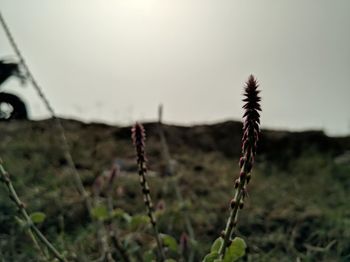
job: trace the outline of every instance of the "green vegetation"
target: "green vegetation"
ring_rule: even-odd
[[[246,261],[350,261],[350,211],[349,207],[350,169],[349,163],[336,164],[333,157],[349,149],[349,139],[329,138],[319,133],[291,133],[265,131],[254,169],[253,181],[249,186],[244,211],[240,213],[238,236],[247,243]],[[167,257],[180,262],[186,255],[180,239],[186,229],[183,211],[188,213],[196,234],[196,248],[195,261],[200,261],[211,250],[211,245],[223,229],[229,212],[229,201],[233,194],[234,177],[239,173],[238,165],[241,129],[240,123],[229,122],[210,126],[187,127],[163,126],[172,156],[177,162],[177,176],[163,178],[164,164],[161,160],[161,146],[155,124],[146,124],[147,138],[147,153],[149,161],[148,181],[156,211],[157,220]],[[60,138],[50,120],[36,122],[22,122],[0,123],[1,136],[0,155],[20,198],[25,204],[28,213],[37,218],[37,226],[60,252],[64,253],[68,261],[98,261],[101,257],[101,242],[98,235],[101,226],[90,218],[84,203],[75,188],[73,178],[61,150]],[[130,138],[130,128],[119,128],[95,124],[87,125],[73,121],[63,121],[79,172],[88,191],[93,192],[94,181],[118,159],[122,173],[114,181],[112,216],[125,249],[138,261],[150,261],[154,258],[149,248],[156,250],[156,244],[145,210],[140,189],[134,150]],[[6,187],[0,184],[0,256],[3,261],[38,261],[38,253],[34,248],[25,225],[20,225],[12,218],[20,216],[16,207],[9,199]],[[111,217],[108,211],[107,195],[103,189],[96,199],[97,208],[92,211],[105,224],[109,224]],[[184,200],[180,205],[174,189],[174,179],[179,186]],[[237,147],[237,151],[230,151],[227,144]]]

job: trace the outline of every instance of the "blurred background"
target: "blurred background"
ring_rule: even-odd
[[[0,103],[5,92],[18,95],[27,105],[31,121],[3,121],[4,110],[0,104],[0,156],[20,197],[31,215],[39,216],[36,225],[69,261],[105,261],[110,253],[116,262],[122,260],[108,234],[115,225],[127,254],[136,261],[155,262],[155,242],[142,199],[134,150],[130,137],[130,123],[143,121],[147,135],[146,148],[149,171],[147,177],[151,190],[160,232],[166,236],[166,256],[180,262],[201,261],[223,229],[229,212],[229,204],[234,194],[233,184],[239,173],[238,161],[241,156],[243,85],[251,73],[257,77],[262,89],[262,131],[248,192],[235,234],[246,241],[247,247],[243,261],[281,262],[350,261],[350,102],[350,0],[302,0],[254,0],[175,0],[80,0],[40,1],[0,0],[0,9],[29,67],[61,119],[75,167],[92,202],[92,213],[78,192],[72,176],[74,169],[67,159],[67,148],[59,130],[29,81],[22,88],[20,79],[11,76],[1,87]],[[0,261],[38,261],[38,255],[26,231],[26,223],[20,219],[17,208],[8,198],[6,187],[0,184]],[[0,28],[0,59],[17,60],[4,32]],[[158,104],[164,104],[164,121],[157,122]],[[113,169],[117,174],[111,179]]]
[[[323,129],[330,135],[345,135],[350,133],[350,85],[350,15],[350,2],[346,0],[330,1],[324,0],[302,1],[210,1],[206,0],[176,1],[139,0],[119,1],[76,0],[48,1],[33,0],[29,1],[1,0],[0,7],[30,67],[60,116],[89,121],[97,121],[118,124],[128,124],[138,119],[147,120],[155,119],[158,103],[164,103],[166,113],[165,117],[168,122],[181,124],[210,123],[228,119],[239,119],[242,113],[240,99],[243,84],[250,73],[255,74],[260,82],[263,93],[263,127],[297,130],[312,129]],[[29,105],[30,115],[33,119],[41,119],[49,116],[32,88],[20,88],[17,80],[11,80],[4,87],[20,94]],[[0,30],[0,57],[10,57],[13,53],[2,30]]]

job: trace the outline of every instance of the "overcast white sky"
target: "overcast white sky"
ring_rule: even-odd
[[[325,129],[330,135],[350,134],[350,0],[344,0],[196,0],[44,0],[0,0],[0,10],[7,21],[28,63],[59,115],[88,121],[95,120],[122,125],[137,120],[151,120],[156,118],[158,104],[163,102],[165,110],[164,115],[167,122],[185,124],[215,122],[228,119],[240,119],[242,112],[241,96],[243,84],[250,73],[256,74],[261,85],[263,100],[262,122],[264,127],[300,130],[312,128]],[[38,119],[48,115],[31,86],[21,87],[18,81],[12,80],[5,84],[7,90],[20,94],[29,105],[32,118]],[[14,53],[0,29],[0,57],[9,57]]]

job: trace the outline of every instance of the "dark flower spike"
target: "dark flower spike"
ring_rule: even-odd
[[[143,125],[139,123],[135,123],[135,124],[132,128],[132,140],[136,150],[136,155],[138,167],[138,172],[140,180],[140,183],[142,190],[144,202],[147,210],[147,214],[150,219],[150,222],[153,228],[157,244],[159,256],[161,261],[165,261],[165,257],[156,221],[154,214],[154,208],[151,197],[150,193],[150,189],[146,179],[147,170],[146,163],[145,145],[146,135]]]
[[[145,143],[146,137],[144,127],[141,125],[143,124],[136,123],[132,128],[132,137],[133,143],[136,149],[137,157],[137,162],[138,164],[141,162],[146,162],[144,147],[145,147]]]
[[[255,157],[256,147],[256,143],[258,140],[260,130],[259,126],[260,122],[260,115],[258,111],[261,111],[260,103],[261,99],[259,95],[260,91],[257,89],[259,85],[253,75],[251,75],[246,83],[244,95],[245,97],[242,101],[246,102],[243,107],[245,111],[243,115],[244,120],[243,131],[244,135],[243,136],[243,145],[246,144],[246,148],[243,147],[242,151],[243,155],[248,154]]]
[[[230,215],[227,221],[226,227],[222,236],[224,240],[220,248],[219,253],[221,258],[224,257],[226,248],[231,238],[233,231],[237,224],[238,215],[239,209],[243,209],[244,205],[244,200],[248,194],[246,188],[247,185],[251,179],[251,170],[252,170],[257,149],[257,144],[260,133],[260,116],[259,111],[261,111],[260,100],[261,102],[261,97],[259,96],[260,90],[258,90],[259,85],[253,75],[250,75],[244,89],[244,97],[243,102],[246,102],[243,106],[244,111],[243,118],[242,154],[242,155],[239,161],[240,173],[239,177],[235,181],[235,194],[230,203],[231,210]]]

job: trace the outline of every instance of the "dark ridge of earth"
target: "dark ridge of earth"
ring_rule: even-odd
[[[283,165],[291,159],[312,151],[328,154],[333,157],[339,155],[341,155],[350,150],[350,137],[329,137],[322,131],[314,130],[298,132],[267,130],[263,129],[259,143],[258,150],[258,157],[270,161],[277,162]],[[175,125],[163,125],[164,132],[171,151],[175,153],[188,149],[197,150],[204,152],[216,151],[221,153],[228,157],[239,157],[240,153],[242,130],[242,126],[241,122],[233,121],[227,121],[219,123],[204,125],[196,125],[188,127]],[[88,139],[94,137],[96,141],[104,140],[104,137],[111,136],[117,140],[126,140],[130,141],[130,127],[120,127],[97,123],[84,123],[74,120],[61,119],[68,136],[73,133],[81,139]],[[0,133],[1,137],[15,133],[20,137],[22,132],[38,131],[41,132],[50,132],[54,135],[59,136],[56,126],[52,119],[37,121],[22,121],[0,122]],[[149,141],[158,140],[158,123],[144,123]]]

